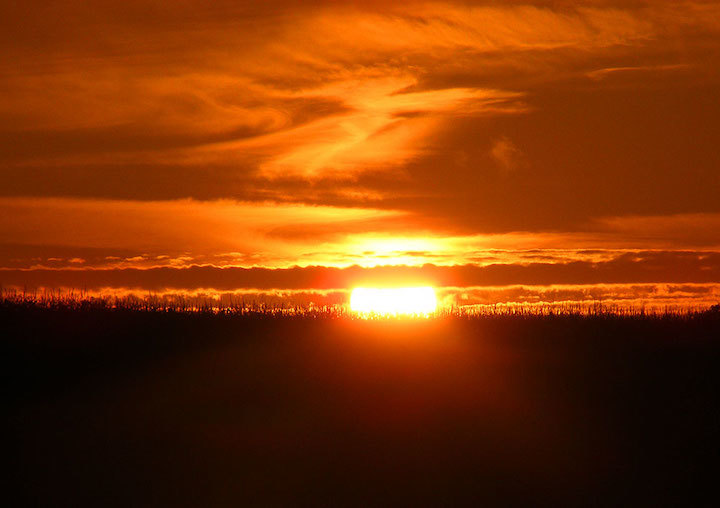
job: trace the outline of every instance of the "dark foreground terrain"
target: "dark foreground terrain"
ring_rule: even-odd
[[[54,310],[4,304],[0,309],[8,448],[5,455],[12,470],[5,506],[159,506],[376,505],[717,506],[715,467],[720,456],[720,317],[717,312],[682,318],[598,317],[501,317],[374,322],[331,318],[278,318],[106,310]]]

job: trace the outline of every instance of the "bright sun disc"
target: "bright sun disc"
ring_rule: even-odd
[[[360,287],[352,290],[350,301],[350,307],[352,311],[362,314],[393,315],[427,315],[436,311],[437,301],[434,289],[429,287],[381,288],[366,288]]]

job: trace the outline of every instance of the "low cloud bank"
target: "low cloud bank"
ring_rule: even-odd
[[[544,263],[438,266],[430,264],[416,267],[406,266],[382,266],[370,268],[355,266],[344,268],[313,266],[282,269],[199,266],[183,268],[164,267],[147,269],[72,269],[0,270],[0,284],[5,287],[26,288],[71,288],[93,290],[108,288],[123,288],[151,291],[212,289],[218,291],[233,291],[243,289],[317,290],[344,289],[359,285],[431,284],[437,287],[476,287],[524,285],[602,284],[662,283],[720,283],[720,252],[675,252],[651,251],[626,253],[605,262],[578,261],[565,263]]]

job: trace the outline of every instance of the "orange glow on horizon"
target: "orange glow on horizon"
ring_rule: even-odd
[[[352,290],[350,301],[350,307],[352,311],[363,315],[404,316],[427,316],[435,312],[437,308],[437,299],[433,287],[424,287],[382,288],[371,288],[359,287]]]

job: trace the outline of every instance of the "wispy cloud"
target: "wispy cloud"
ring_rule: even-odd
[[[604,261],[618,251],[715,249],[720,201],[719,163],[720,9],[716,2],[527,1],[502,3],[413,1],[401,5],[378,2],[180,2],[131,2],[38,2],[8,6],[0,27],[0,219],[3,266],[145,268],[194,264],[258,266],[334,265],[495,263],[498,249],[517,265],[560,261],[591,262],[584,250],[598,248]]]

